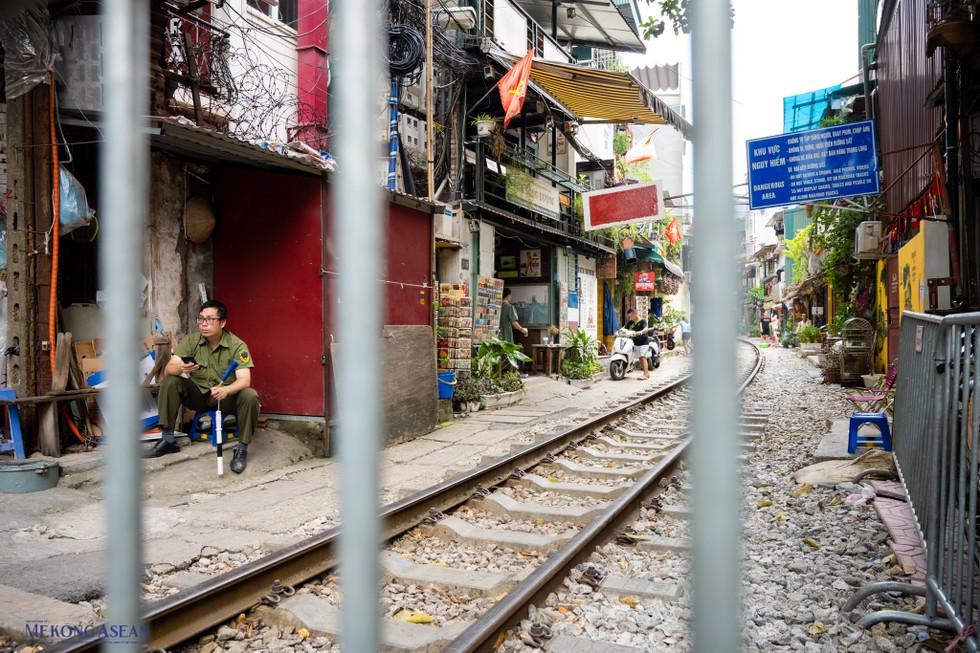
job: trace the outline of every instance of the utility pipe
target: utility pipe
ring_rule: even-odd
[[[57,327],[56,323],[59,261],[60,203],[60,170],[56,127],[55,122],[55,92],[54,69],[49,72],[49,124],[51,144],[52,170],[52,198],[53,202],[52,215],[52,260],[48,320],[49,357],[51,370],[52,382],[55,376],[56,342]]]

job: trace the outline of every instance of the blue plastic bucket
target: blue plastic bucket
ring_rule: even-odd
[[[450,371],[448,372],[438,372],[438,399],[448,399],[452,398],[456,382],[455,377],[455,372]]]

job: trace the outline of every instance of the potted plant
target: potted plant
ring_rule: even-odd
[[[800,329],[798,334],[801,350],[815,352],[820,350],[821,333],[818,327],[811,325],[806,325]]]
[[[467,378],[458,380],[454,389],[453,399],[458,402],[463,413],[467,411],[475,412],[479,410],[481,406],[481,385],[476,378]]]
[[[476,128],[477,134],[480,137],[484,137],[488,136],[495,131],[497,126],[496,119],[486,113],[481,113],[473,118],[472,123]]]
[[[592,383],[595,375],[601,372],[602,368],[598,361],[598,342],[582,329],[576,331],[566,328],[561,369],[561,373],[569,384],[579,387],[586,387]]]
[[[521,345],[497,338],[491,338],[483,341],[478,349],[473,361],[475,376],[482,407],[491,408],[518,402],[524,395],[524,385],[517,370],[522,363],[530,362],[530,358],[521,351]]]
[[[840,382],[841,350],[836,347],[832,347],[827,350],[824,361],[821,365],[824,378],[824,382],[828,384]]]

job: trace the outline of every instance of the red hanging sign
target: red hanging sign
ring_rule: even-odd
[[[635,278],[635,291],[653,291],[655,288],[655,272],[637,272]]]

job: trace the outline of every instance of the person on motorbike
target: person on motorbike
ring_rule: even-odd
[[[633,340],[634,352],[634,357],[639,357],[642,364],[643,374],[643,379],[646,380],[650,378],[647,354],[649,347],[649,336],[647,335],[649,328],[646,320],[640,319],[636,308],[630,308],[627,313],[628,321],[623,327],[634,332]]]

